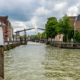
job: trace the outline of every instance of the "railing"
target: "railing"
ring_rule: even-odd
[[[4,45],[14,44],[19,43],[21,42],[19,41],[4,41]]]

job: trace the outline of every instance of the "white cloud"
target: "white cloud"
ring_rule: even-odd
[[[47,15],[51,12],[43,7],[39,7],[35,12],[34,15],[43,15],[43,14]]]
[[[27,32],[29,34],[37,32],[37,28],[37,27],[44,28],[45,28],[45,25],[47,21],[47,18],[52,17],[56,17],[57,19],[61,18],[64,14],[67,14],[72,16],[76,15],[80,13],[80,5],[78,3],[80,2],[79,0],[75,1],[77,0],[73,0],[73,2],[69,0],[63,1],[65,0],[39,0],[41,1],[35,0],[16,0],[16,3],[15,0],[2,0],[1,3],[0,8],[0,12],[1,16],[5,16],[8,15],[9,17],[9,21],[11,22],[12,26],[14,29],[14,31],[19,30],[23,30],[25,27],[25,29],[32,28],[36,28],[35,30],[31,30]],[[38,30],[38,31],[43,32],[39,30]]]
[[[67,4],[67,2],[60,2],[62,3],[55,4],[54,7],[54,11],[58,11],[63,9],[63,7],[64,9]]]
[[[79,11],[78,6],[80,5],[76,5],[71,7],[68,9],[67,15],[70,16],[76,16],[77,15]]]

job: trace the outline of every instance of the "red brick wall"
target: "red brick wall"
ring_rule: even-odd
[[[69,17],[71,20],[71,22],[70,22],[74,29],[74,25],[75,19],[77,16],[69,16]]]
[[[6,25],[8,18],[8,16],[0,16],[0,19],[2,22],[3,20]]]

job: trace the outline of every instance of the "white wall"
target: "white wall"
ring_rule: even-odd
[[[3,45],[3,34],[2,27],[0,27],[0,45]]]

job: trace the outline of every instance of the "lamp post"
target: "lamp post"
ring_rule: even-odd
[[[3,34],[2,27],[0,27],[0,77],[4,78],[4,56],[3,45],[4,47],[3,38]]]
[[[72,39],[71,37],[72,46],[73,48],[73,31],[72,33]]]

